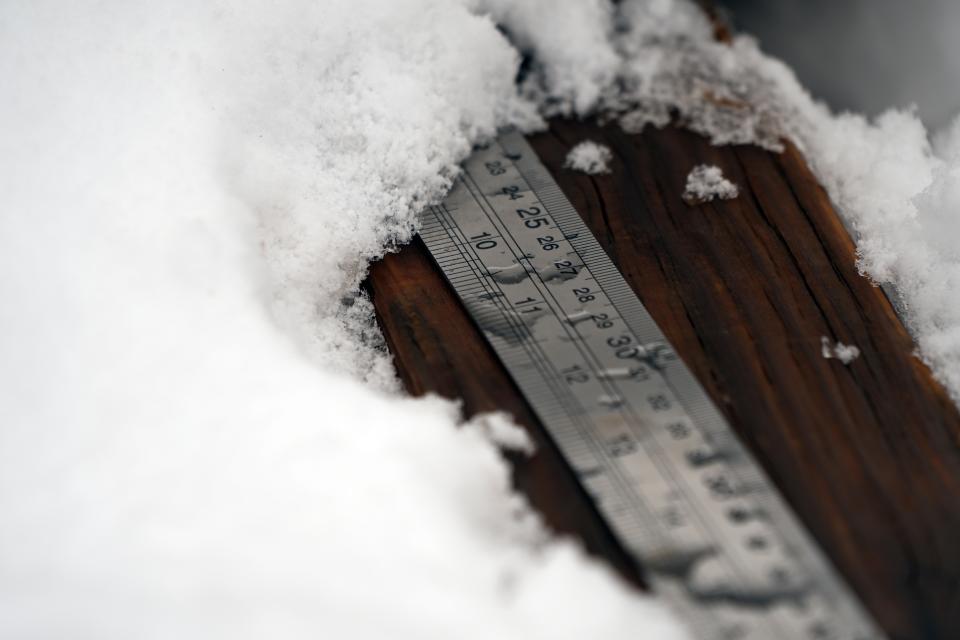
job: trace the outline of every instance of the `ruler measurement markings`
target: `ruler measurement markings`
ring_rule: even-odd
[[[595,373],[599,372],[599,360],[590,348],[577,328],[576,324],[570,324],[566,322],[561,322],[562,329],[573,339],[573,343],[580,352],[585,363],[591,363],[591,368]],[[557,301],[553,291],[535,268],[528,273],[531,279],[535,277],[539,280],[540,286],[535,285],[545,300],[551,297],[554,301],[553,306],[561,312],[565,312],[564,306]],[[611,381],[600,376],[596,376],[599,385],[606,391],[618,392],[622,390],[614,386]],[[474,198],[482,198],[489,209],[496,211],[496,207],[476,186],[475,190],[480,194],[474,193]],[[522,252],[522,244],[505,224],[504,231]],[[642,496],[637,495],[632,483],[624,480],[623,485],[636,498],[643,500]],[[529,208],[543,203],[535,200],[533,204],[524,204]],[[602,449],[606,448],[601,444],[597,444]],[[491,218],[491,223],[496,223]]]
[[[502,321],[508,323],[513,327],[513,331],[519,333],[517,327],[512,322],[506,308],[502,306],[501,300],[505,295],[494,282],[492,286],[498,287],[496,292],[488,288],[492,285],[487,278],[483,277],[482,272],[478,271],[476,275],[478,280],[483,283],[484,288],[490,293],[499,293],[500,295],[491,296],[490,300],[497,308],[496,312]],[[544,367],[544,363],[535,353],[530,353],[529,346],[526,341],[521,341],[522,349],[527,352],[526,358],[531,361],[535,368],[540,370],[540,376],[526,381],[526,386],[532,389],[537,382],[549,386],[550,374]],[[452,227],[456,226],[462,236],[466,239],[466,235],[455,222],[446,216],[442,224],[449,225],[448,232],[452,237],[456,238],[458,248],[462,251],[466,251],[466,247],[472,248],[468,242],[461,241]],[[555,389],[551,389],[551,393],[557,398],[563,397],[562,394],[558,394]],[[570,431],[573,435],[578,433],[572,424]],[[569,417],[569,410],[563,410],[562,416]],[[520,327],[520,331],[525,331],[526,327]],[[506,349],[509,345],[504,345],[502,349]],[[499,356],[502,350],[497,349]],[[477,312],[481,312],[478,308]]]
[[[501,234],[509,238],[516,245],[517,251],[511,250],[515,262],[522,265],[521,256],[526,256],[521,243],[515,236],[510,228],[498,214],[496,205],[490,202],[477,184],[468,166],[463,173],[473,181],[473,188],[468,181],[464,183],[472,194],[477,203],[492,225],[502,227]],[[657,518],[646,504],[647,497],[639,493],[636,484],[623,475],[627,472],[618,464],[613,470],[617,473],[612,474],[620,488],[620,493],[629,500],[632,496],[633,502],[644,506],[649,518]],[[531,264],[532,272],[528,272],[531,282],[545,300],[553,294],[548,285],[541,278],[538,271]],[[581,339],[575,339],[570,342],[581,354],[581,359],[585,364],[589,364],[590,359],[583,351],[585,345]],[[587,435],[594,443],[601,456],[608,457],[606,453],[607,445],[592,436],[592,429]],[[648,532],[645,538],[651,538],[650,533],[659,538],[663,536],[656,530],[638,523],[634,528]],[[568,335],[572,327],[565,322],[561,322],[560,326]],[[602,389],[607,382],[600,376],[595,376]],[[556,308],[562,314],[566,313],[563,306],[556,302]],[[624,539],[625,546],[632,547],[631,538]],[[536,201],[532,204],[523,204],[531,208],[542,202]],[[616,524],[622,524],[622,518],[612,518]],[[526,181],[517,166],[517,172],[520,179]],[[541,286],[532,278],[536,274]],[[537,195],[531,188],[530,192]],[[590,413],[581,409],[586,414]],[[596,367],[592,367],[596,373]],[[569,391],[569,387],[563,388]]]
[[[650,334],[666,342],[661,332],[652,319],[640,303],[637,297],[632,292],[620,273],[615,269],[609,274],[616,285],[617,292],[612,292],[608,295],[612,300],[617,293],[621,295],[626,294],[631,306],[637,309],[639,313],[633,316],[631,314],[621,313],[625,318],[638,317],[646,322],[647,327],[643,327],[650,330]],[[571,243],[576,249],[576,244],[580,241],[587,246],[585,248],[591,253],[595,252],[602,256],[603,260],[609,261],[609,259],[599,246],[599,244],[589,231],[585,229],[582,220],[566,199],[562,197],[563,202],[561,208],[562,212],[551,212],[558,223],[559,224],[566,221],[556,219],[563,217],[564,213],[568,214],[571,222],[584,233],[578,233],[575,237],[571,239]],[[683,372],[688,381],[690,387],[696,387],[692,390],[699,393],[694,394],[695,398],[698,394],[703,401],[697,403],[697,410],[695,415],[688,407],[688,414],[691,417],[702,417],[698,414],[705,413],[709,414],[709,420],[706,421],[718,427],[723,427],[722,418],[702,392],[689,370],[678,361],[674,367],[667,366],[667,373],[673,372],[670,369],[678,369]],[[796,540],[794,536],[786,536],[786,540],[783,541],[783,552],[789,557],[794,557],[798,555],[794,551],[794,543]],[[739,465],[748,467],[753,471],[751,479],[758,480],[760,485],[764,484],[769,485],[769,481],[763,476],[762,470],[754,465],[752,468],[748,465]],[[683,402],[690,396],[679,393],[669,376],[665,376],[667,383],[674,388],[674,395],[680,403],[689,406],[689,403]],[[745,486],[749,483],[743,482],[743,473],[737,474],[737,470],[728,465],[728,469],[732,472],[739,481],[740,485]],[[721,431],[730,439],[736,440],[730,430]],[[815,557],[806,559],[813,561],[822,561],[814,564],[822,564],[823,560],[820,558]],[[550,185],[550,189],[560,192],[559,188],[555,183]],[[541,202],[545,201],[548,199],[538,192],[538,196]],[[806,540],[808,548],[811,542],[808,537]],[[750,498],[763,497],[761,496],[751,495]],[[779,514],[784,509],[779,509],[775,512]],[[524,170],[518,166],[518,170],[522,172]],[[772,508],[769,513],[775,513]],[[828,573],[829,569],[824,565]],[[589,261],[583,260],[584,264]],[[698,425],[702,423],[697,420]],[[713,441],[710,437],[708,440]],[[635,333],[639,333],[635,329]],[[775,499],[775,495],[771,496]],[[566,236],[570,234],[563,234]],[[709,431],[706,433],[713,433]]]
[[[749,583],[763,574],[741,564],[757,562],[757,555],[741,545],[745,529],[733,526],[723,515],[724,505],[759,507],[769,514],[769,522],[756,521],[757,530],[769,540],[773,549],[765,561],[811,578],[808,611],[787,609],[774,598],[769,606],[755,609],[698,601],[688,587],[654,574],[656,584],[704,638],[718,639],[736,627],[743,638],[755,639],[756,625],[786,625],[790,638],[840,638],[829,629],[858,633],[842,639],[880,638],[858,603],[821,554],[679,357],[652,368],[649,379],[633,382],[597,375],[618,361],[598,343],[607,334],[567,321],[571,314],[612,310],[605,317],[620,323],[637,345],[670,344],[546,169],[519,134],[509,132],[492,149],[478,151],[466,164],[461,191],[455,186],[442,208],[431,208],[421,237],[459,296],[466,302],[485,290],[490,304],[473,303],[468,309],[523,392],[604,514],[641,561],[663,537],[665,525],[646,503],[651,491],[666,491],[651,504],[682,507],[695,525],[690,531],[719,547],[710,567],[724,567]],[[683,465],[684,447],[666,439],[666,422],[635,399],[633,393],[665,390],[681,420],[697,432],[707,454],[732,452],[730,458],[717,465],[734,484],[733,500],[705,485],[706,474]],[[569,247],[579,264],[569,282],[592,281],[601,291],[576,311],[566,290],[548,282],[535,263],[540,247],[531,241],[531,229],[536,229],[538,242],[547,229],[561,236],[556,245]],[[503,217],[480,183],[500,186],[502,174],[515,172],[528,189],[511,192],[534,197],[537,214],[548,222],[522,228],[512,216]],[[619,416],[656,470],[654,476],[635,468],[641,458],[614,458],[599,434],[610,432],[596,420]],[[525,274],[524,283],[506,292],[491,267],[470,241],[482,236],[483,240],[499,240]],[[572,388],[558,369],[563,359],[585,365],[594,376],[589,387],[624,400],[615,407],[583,406],[583,388]],[[526,322],[521,306],[533,301],[553,314]],[[473,237],[460,223],[480,213],[489,227]],[[489,175],[477,180],[469,167],[489,158]],[[509,299],[512,291],[537,293],[518,301]],[[819,626],[815,630],[804,617],[814,616]],[[523,152],[509,154],[508,145]],[[760,576],[759,589],[767,585]]]
[[[501,228],[502,224],[494,208],[483,196],[476,184],[469,168],[465,166],[463,184],[470,191],[489,223],[496,228]],[[573,413],[581,427],[577,440],[586,440],[592,447],[599,459],[604,459],[604,445],[596,441],[590,429],[586,429],[587,425],[582,422],[583,418],[587,413],[582,405],[578,403]],[[645,499],[635,491],[634,487],[626,479],[621,477],[620,469],[608,469],[606,474],[612,477],[620,487],[620,494],[634,494],[634,502],[645,506]],[[553,369],[556,381],[561,383],[561,376],[554,366],[551,360],[542,352],[540,342],[531,334],[533,348],[540,352],[540,358]],[[524,267],[521,258],[524,254],[518,243],[514,240],[517,245],[516,251],[507,242],[507,247],[513,257],[514,263]],[[569,404],[568,398],[572,397],[568,385],[564,384],[559,387],[555,397],[560,398],[563,404]],[[638,519],[633,528],[641,530],[647,530],[642,521]],[[541,296],[544,297],[535,283],[531,279],[531,283]],[[505,232],[509,237],[509,230],[504,225],[501,235]],[[649,516],[653,517],[649,510],[644,506]],[[563,449],[565,442],[558,441]],[[471,186],[469,181],[474,181],[474,187]],[[492,217],[487,208],[494,212]]]
[[[629,306],[644,320],[646,325],[643,330],[630,328],[637,335],[649,335],[663,342],[668,342],[659,329],[621,275],[614,267],[608,271],[612,281],[605,284],[598,283],[605,291],[615,307]],[[596,254],[602,257],[604,262],[609,262],[606,254],[586,228],[580,230],[588,232],[579,234],[570,242],[582,255]],[[556,193],[555,201],[562,203],[561,212],[553,212],[554,219],[566,217],[577,227],[583,227],[582,220],[563,195],[558,186],[548,181],[544,181],[549,189]],[[699,402],[698,413],[705,409],[713,409],[703,396],[704,402]],[[634,324],[628,319],[634,314],[621,312],[620,315],[628,325]],[[675,391],[679,401],[684,402],[683,394]],[[579,241],[588,246],[579,248],[575,247]],[[627,299],[618,301],[618,295],[625,295]],[[687,376],[694,385],[699,384],[693,381],[692,376]],[[541,201],[545,201],[546,197],[540,196]],[[688,413],[695,413],[688,407]]]
[[[602,369],[602,360],[600,356],[596,354],[589,342],[581,335],[575,324],[572,328],[578,335],[584,346],[590,354],[592,359],[595,363],[595,370],[598,371]],[[592,273],[596,273],[603,270],[589,265],[587,261],[574,246],[575,252],[586,270]],[[614,381],[605,378],[604,382],[610,390],[617,392],[625,391]],[[601,289],[610,306],[617,308],[605,286],[598,282]],[[617,319],[621,321],[627,326],[624,314],[618,311]],[[634,413],[634,418],[637,423],[641,422],[640,417]],[[557,300],[557,307],[564,308]],[[626,404],[631,407],[631,414],[633,408],[631,403]],[[629,333],[634,333],[628,326]],[[560,227],[561,233],[564,233],[562,227]],[[635,333],[634,339],[639,338]],[[522,176],[522,169],[518,168]],[[552,291],[547,289],[552,296]],[[648,436],[653,434],[643,434]],[[545,199],[540,198],[541,202]],[[528,184],[531,182],[527,179]]]
[[[532,353],[528,350],[527,357],[540,369],[542,374],[541,381],[546,380],[552,380],[557,377],[543,368],[548,363],[542,354]],[[552,394],[555,398],[565,398],[567,395],[562,392],[561,388],[555,385],[550,385]],[[569,417],[570,413],[569,409],[563,409],[562,402],[556,402],[557,410],[563,411],[564,417]],[[495,299],[495,303],[500,303],[502,298],[508,297],[500,291],[502,295]],[[570,433],[577,434],[576,430],[572,428]],[[524,345],[525,348],[530,347],[529,343]],[[497,286],[499,291],[499,287],[495,282],[493,286]],[[575,416],[579,412],[573,412]]]
[[[622,406],[620,413],[630,415],[626,422],[636,428],[630,429],[641,445],[647,447],[650,459],[667,481],[682,490],[686,495],[687,501],[693,503],[714,502],[702,490],[702,478],[693,475],[691,482],[701,481],[691,488],[684,476],[676,473],[671,464],[671,457],[657,439],[663,428],[639,429],[644,422],[629,399]],[[702,530],[706,530],[714,537],[724,537],[726,526],[701,516],[711,511],[704,509],[685,509],[688,514],[699,521]],[[743,565],[740,554],[724,555],[726,570],[739,575],[741,579],[749,580],[757,574]],[[590,354],[589,360],[595,373],[601,372],[603,362],[586,339],[580,334],[577,325],[565,329],[576,333],[580,344]],[[566,241],[573,249],[582,266],[596,277],[615,272],[615,268],[607,268],[607,263],[601,262],[599,267],[591,266],[572,243]],[[601,378],[601,385],[623,397],[625,390],[613,380]],[[534,190],[532,181],[526,176],[520,166],[516,165],[518,174],[536,194],[540,204],[547,200]],[[569,235],[554,216],[548,206],[546,214],[554,218],[553,222],[560,232],[561,237],[565,238]],[[583,224],[578,215],[577,220],[570,220],[577,231],[577,236],[586,236],[587,230],[580,228]],[[606,298],[610,301],[610,295],[599,280],[598,285]],[[669,387],[669,382],[655,372],[659,382]],[[555,305],[563,312],[565,307],[555,298]],[[544,288],[552,297],[553,293],[540,278]],[[765,620],[768,625],[777,627],[775,620]],[[669,390],[675,401],[682,406],[672,389]],[[622,313],[618,313],[621,321],[626,326]],[[632,546],[630,540],[626,540],[627,546]],[[634,340],[639,340],[639,336],[633,335]],[[540,277],[536,269],[533,273]],[[505,233],[512,234],[507,228]]]
[[[595,274],[607,272],[615,273],[619,276],[619,272],[612,266],[612,262],[601,262],[600,268],[589,265],[587,260],[583,257],[578,249],[571,243],[580,261],[584,266],[584,268]],[[583,234],[583,237],[587,237],[586,233],[588,230],[579,228],[584,225],[578,215],[576,219],[570,220],[578,231],[578,237]],[[606,298],[611,301],[611,303],[616,309],[616,306],[610,294],[602,283],[598,281],[598,285]],[[593,351],[591,345],[586,341],[583,342],[586,349],[590,350],[592,357],[598,364],[598,368],[602,361]],[[631,402],[627,402],[626,405],[630,407],[636,423],[638,424],[642,422],[639,415],[633,412],[633,406]],[[522,168],[518,165],[517,168],[518,171],[528,184],[532,186],[532,180],[525,175]],[[617,392],[622,392],[623,390],[613,381],[608,380],[607,383],[611,387]],[[672,476],[676,481],[672,468],[671,470],[668,464],[664,471]],[[675,400],[682,405],[682,402],[674,390],[671,388],[672,396],[673,394]],[[626,325],[625,314],[618,312],[619,319]],[[656,435],[651,433],[650,435],[653,439],[653,444],[659,447],[659,443],[656,442]],[[560,229],[563,236],[567,235],[560,226],[559,222],[555,220],[555,222]],[[669,455],[661,451],[662,458],[668,459]],[[713,528],[709,522],[703,522],[705,527]],[[661,342],[667,342],[665,337],[661,335],[659,337]],[[602,251],[598,244],[595,248],[597,252]],[[539,193],[538,196],[541,202],[545,200]],[[635,334],[633,338],[639,340],[639,336]],[[664,382],[669,385],[669,381],[664,379]],[[564,203],[568,202],[564,197],[563,199]],[[605,252],[602,257],[607,258]],[[594,253],[591,247],[590,253]],[[694,494],[691,498],[697,498]],[[607,269],[608,265],[613,268]],[[634,333],[631,328],[629,332]],[[572,328],[576,331],[576,326]],[[686,411],[687,415],[689,415],[689,411]],[[677,483],[681,485],[686,483]],[[624,280],[624,285],[626,284]]]
[[[664,467],[663,461],[664,457],[661,451],[661,453],[658,460],[656,454],[651,461],[657,466],[661,468],[661,472],[668,476],[671,475],[669,469]],[[704,528],[710,529],[710,523],[701,521],[701,526]],[[505,231],[513,237],[513,232],[509,229],[509,225],[504,225]],[[520,242],[514,238],[514,241],[518,246],[520,252],[523,252],[522,246]],[[543,283],[541,277],[541,283],[543,284],[543,288],[552,294],[552,293],[546,285],[546,283]],[[562,305],[557,301],[557,307],[562,311],[564,310]],[[487,201],[487,207],[495,209],[494,205],[493,205]],[[583,340],[583,346],[589,349],[589,345]],[[632,488],[632,485],[628,483],[628,487]],[[696,496],[689,496],[692,498],[696,498]],[[532,208],[532,205],[526,205],[527,206]],[[564,328],[570,330],[565,325]],[[562,227],[559,231],[563,232]],[[476,194],[474,194],[475,199],[476,198]],[[478,186],[477,188],[478,192],[479,190]],[[632,490],[631,493],[635,493]],[[539,202],[535,204],[540,204]],[[695,516],[697,514],[694,514],[694,518]],[[593,357],[596,358],[596,356]],[[626,541],[629,542],[629,540]],[[729,565],[728,568],[729,571]],[[519,166],[518,169],[519,171]],[[558,226],[560,225],[555,225]],[[655,441],[654,442],[656,445]]]

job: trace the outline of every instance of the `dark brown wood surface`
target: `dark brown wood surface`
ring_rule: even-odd
[[[556,120],[548,132],[533,136],[530,142],[677,350],[891,638],[960,640],[960,415],[914,352],[913,344],[882,291],[857,273],[854,246],[826,196],[794,147],[779,155],[751,147],[714,147],[697,135],[673,127],[629,136],[615,127]],[[430,392],[463,400],[465,414],[498,409],[510,412],[530,431],[539,447],[533,458],[513,458],[516,483],[555,530],[579,537],[590,552],[606,560],[631,582],[642,585],[642,571],[619,547],[419,241],[374,265],[367,284],[400,376],[413,394]],[[738,199],[690,206],[681,197],[687,173],[698,163],[716,164],[742,188]],[[612,174],[592,177],[561,168],[568,149],[586,138],[610,145],[615,157]],[[820,336],[859,346],[863,354],[848,366],[821,356]]]

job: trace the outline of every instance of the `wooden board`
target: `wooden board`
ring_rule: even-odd
[[[892,638],[960,639],[960,415],[914,352],[914,346],[882,290],[857,274],[854,246],[823,191],[794,147],[779,155],[752,147],[713,147],[702,137],[673,127],[627,136],[618,127],[554,120],[549,131],[532,137],[530,142],[660,326],[817,539]],[[418,240],[373,266],[367,285],[401,378],[414,395],[431,391],[464,401],[465,414],[498,409],[511,412],[539,444],[536,456],[513,459],[516,484],[556,531],[572,534],[629,580],[642,586],[642,572],[616,543],[505,372]],[[690,206],[680,199],[687,173],[698,163],[716,164],[742,188],[738,199]],[[568,149],[586,138],[610,145],[615,157],[612,174],[592,177],[561,168]],[[863,354],[848,366],[821,357],[821,336],[859,346]]]

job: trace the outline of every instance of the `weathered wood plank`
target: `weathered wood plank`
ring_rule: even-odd
[[[753,147],[714,147],[697,135],[673,127],[631,136],[614,127],[555,120],[548,132],[531,137],[531,143],[663,330],[874,615],[893,638],[960,639],[960,415],[913,351],[914,346],[883,293],[856,272],[854,246],[825,195],[795,148],[776,155]],[[408,390],[463,398],[466,414],[495,409],[510,411],[531,431],[540,448],[534,458],[514,460],[517,484],[555,529],[575,535],[629,579],[639,584],[639,571],[614,540],[505,373],[418,242],[374,265],[368,283],[383,331]],[[688,170],[702,162],[719,165],[741,188],[740,198],[690,207],[680,198]],[[587,138],[608,144],[616,154],[611,175],[591,177],[561,168],[568,148]],[[860,346],[862,356],[848,366],[821,357],[820,336]]]

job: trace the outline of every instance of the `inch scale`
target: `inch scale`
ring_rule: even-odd
[[[427,210],[420,235],[444,274],[585,487],[621,544],[641,562],[651,585],[699,640],[877,640],[883,637],[848,587],[844,584],[705,393],[520,133],[510,130],[466,160],[463,171],[444,202]]]

